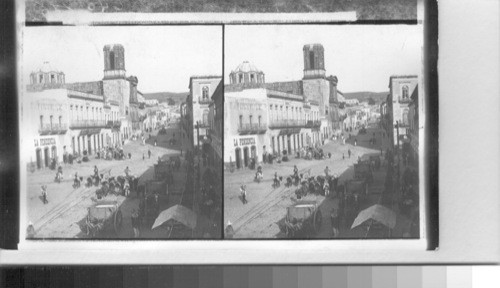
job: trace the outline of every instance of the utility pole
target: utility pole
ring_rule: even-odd
[[[197,136],[197,147],[196,149],[198,157],[198,175],[197,179],[198,183],[198,188],[200,185],[201,169],[200,165],[201,166],[200,160],[201,156],[201,152],[199,144],[200,144],[199,137],[200,121],[198,121],[196,122]]]
[[[397,137],[397,149],[398,161],[397,165],[398,169],[398,176],[397,181],[398,185],[397,186],[399,190],[400,188],[400,169],[401,155],[399,147],[399,121],[396,121]]]

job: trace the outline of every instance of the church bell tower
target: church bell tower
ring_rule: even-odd
[[[105,45],[103,49],[104,55],[104,71],[103,84],[104,100],[106,104],[113,103],[120,106],[120,116],[125,117],[128,115],[129,107],[131,84],[126,78],[124,47],[120,44],[112,44],[108,45]]]
[[[320,44],[308,44],[303,46],[304,64],[304,79],[325,78],[324,53],[324,47]]]
[[[104,79],[108,79],[125,78],[125,68],[124,49],[122,45],[118,44],[112,45],[107,45],[103,48],[104,54]]]

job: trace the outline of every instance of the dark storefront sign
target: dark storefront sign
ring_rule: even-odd
[[[255,145],[255,138],[240,138],[240,146],[251,145]]]
[[[43,138],[39,140],[39,141],[35,139],[35,147],[41,146],[45,146],[56,145],[56,142],[55,138]]]

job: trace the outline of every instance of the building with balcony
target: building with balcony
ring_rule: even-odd
[[[219,189],[222,191],[222,182],[223,160],[223,145],[222,141],[223,137],[224,125],[224,105],[223,84],[221,80],[211,98],[212,101],[209,105],[209,126],[207,140],[203,147],[205,154],[207,155],[209,167],[213,169],[214,174],[216,178],[221,180]]]
[[[400,148],[405,143],[409,143],[408,134],[410,126],[409,113],[410,109],[409,105],[411,101],[411,97],[418,93],[418,76],[414,75],[400,75],[398,76],[391,76],[389,80],[389,87],[390,91],[386,101],[387,105],[387,113],[386,122],[389,136],[393,141],[393,145]]]
[[[254,65],[247,61],[245,61],[229,74],[230,83],[224,87],[224,165],[232,165],[237,169],[248,167],[253,159],[257,163],[265,160],[267,154],[288,154],[297,152],[304,147],[318,145],[330,135],[332,126],[327,117],[330,106],[329,102],[331,86],[336,86],[336,78],[332,77],[324,78],[324,87],[327,95],[317,95],[312,92],[313,86],[310,82],[307,86],[311,93],[305,94],[303,88],[303,81],[297,81],[265,83],[265,74]],[[309,81],[320,81],[315,77],[322,77],[320,71],[315,74],[309,69],[304,77]],[[319,97],[323,102],[327,104],[321,113]],[[324,97],[329,97],[324,101]]]
[[[249,165],[252,158],[256,159],[266,142],[266,133],[261,131],[268,126],[267,96],[265,88],[240,89],[240,87],[235,86],[233,87],[226,85],[224,91],[224,163],[233,163],[238,167],[245,167]]]
[[[206,142],[210,126],[209,119],[209,106],[212,102],[212,98],[219,85],[221,85],[222,77],[210,75],[208,76],[194,76],[190,77],[189,88],[189,94],[186,100],[186,129],[187,133],[192,133],[191,142],[188,147],[188,149],[201,149],[202,145]]]
[[[407,131],[408,133],[408,138],[411,149],[410,155],[410,159],[414,160],[409,162],[417,164],[419,163],[418,159],[420,154],[419,151],[419,138],[420,130],[419,117],[423,112],[423,106],[420,102],[419,104],[418,85],[412,94],[410,98],[409,109],[409,114],[408,119],[409,123],[409,127]]]
[[[59,162],[64,161],[66,154],[93,154],[97,151],[106,147],[120,145],[134,133],[133,123],[137,123],[137,78],[133,76],[126,78],[124,50],[123,46],[118,44],[104,46],[104,71],[102,80],[89,82],[66,83],[66,77],[64,73],[53,68],[46,62],[39,68],[30,74],[29,82],[22,96],[22,118],[21,127],[23,132],[23,151],[31,151],[23,154],[22,161],[39,169],[48,166],[53,159]]]

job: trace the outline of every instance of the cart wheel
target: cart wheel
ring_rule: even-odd
[[[291,237],[292,232],[289,226],[287,225],[285,225],[285,233],[287,237]]]
[[[314,231],[316,234],[319,233],[322,223],[322,214],[320,210],[318,210],[314,213],[313,226]]]
[[[86,235],[89,236],[91,235],[90,219],[89,215],[87,215],[86,220]]]
[[[114,229],[116,234],[118,235],[121,230],[123,217],[122,214],[121,210],[117,210],[114,217]]]

